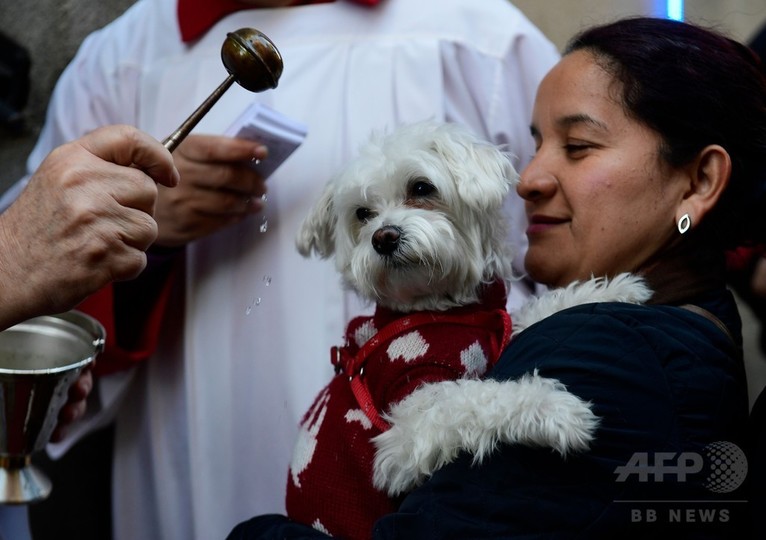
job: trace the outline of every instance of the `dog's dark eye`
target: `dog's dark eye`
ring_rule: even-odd
[[[422,180],[418,180],[413,183],[411,187],[411,195],[414,197],[425,197],[431,195],[436,189],[432,184],[426,181]]]
[[[372,216],[372,211],[367,208],[361,207],[356,210],[356,216],[359,221],[363,222],[367,222]]]

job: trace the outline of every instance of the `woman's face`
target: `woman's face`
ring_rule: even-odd
[[[626,115],[619,101],[621,86],[595,62],[590,52],[578,51],[564,57],[542,81],[533,112],[532,131],[537,151],[531,162],[522,172],[518,192],[524,198],[529,225],[527,232],[529,246],[524,265],[532,278],[547,285],[559,286],[596,276],[611,276],[624,271],[636,271],[676,235],[676,212],[685,192],[683,175],[663,162],[658,153],[660,138],[654,131]]]

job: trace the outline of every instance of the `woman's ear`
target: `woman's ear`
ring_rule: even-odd
[[[727,151],[719,145],[709,145],[701,151],[697,157],[688,167],[690,185],[679,208],[677,220],[684,214],[689,214],[692,224],[697,224],[714,208],[728,184],[731,173],[731,159]]]

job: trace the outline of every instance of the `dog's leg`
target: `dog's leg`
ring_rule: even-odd
[[[588,404],[568,391],[556,380],[541,377],[535,372],[515,381],[475,380],[446,381],[422,386],[392,408],[386,418],[393,427],[373,439],[377,451],[374,462],[374,486],[393,496],[409,491],[442,466],[452,461],[462,450],[471,453],[475,462],[480,462],[502,443],[549,447],[563,455],[587,449],[599,422]]]

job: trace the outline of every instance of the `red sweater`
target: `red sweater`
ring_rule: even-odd
[[[332,349],[332,358],[337,374],[319,395],[303,419],[288,477],[286,505],[288,516],[339,538],[354,539],[369,538],[375,521],[384,514],[395,511],[399,503],[372,486],[372,468],[375,448],[370,440],[388,427],[380,415],[424,383],[481,376],[493,366],[510,337],[510,318],[505,309],[506,296],[504,285],[497,283],[487,288],[481,303],[440,312],[423,312],[404,314],[378,307],[373,317],[357,317],[348,324],[345,347]]]

